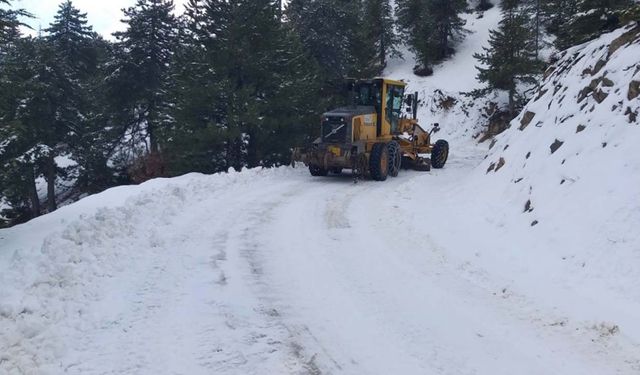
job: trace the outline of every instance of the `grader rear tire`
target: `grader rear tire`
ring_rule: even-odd
[[[401,168],[402,162],[402,151],[397,141],[393,141],[388,144],[389,156],[389,175],[393,177],[397,177]]]
[[[447,141],[443,140],[438,140],[434,146],[431,157],[431,163],[432,167],[436,169],[440,169],[444,167],[448,159],[449,151],[449,145]]]
[[[387,143],[377,143],[373,146],[370,157],[369,166],[370,174],[372,179],[378,181],[384,181],[387,179],[389,171],[389,149]]]
[[[319,176],[323,177],[328,175],[328,170],[325,169],[318,166],[310,165],[309,166],[310,175],[318,177]]]

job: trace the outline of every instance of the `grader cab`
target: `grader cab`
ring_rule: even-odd
[[[352,80],[347,82],[347,90],[352,102],[350,106],[339,108],[323,114],[321,121],[321,136],[307,149],[298,148],[294,149],[292,162],[304,162],[313,176],[325,176],[331,173],[340,173],[345,169],[351,169],[356,176],[367,177],[382,182],[389,176],[397,177],[402,167],[425,171],[435,168],[443,168],[448,158],[449,144],[442,139],[431,145],[431,134],[418,125],[417,115],[418,103],[418,93],[405,95],[406,84],[403,82],[380,78],[369,80]],[[430,158],[422,157],[430,153]]]

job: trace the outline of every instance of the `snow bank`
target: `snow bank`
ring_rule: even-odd
[[[139,186],[117,187],[89,197],[25,224],[0,231],[0,373],[19,374],[60,373],[60,360],[72,344],[69,338],[78,333],[100,327],[88,327],[87,324],[102,324],[101,319],[86,315],[97,313],[89,307],[105,298],[104,285],[126,273],[134,263],[149,263],[154,256],[152,250],[161,246],[159,232],[174,230],[168,224],[175,215],[198,206],[199,201],[244,187],[254,187],[256,178],[264,182],[290,176],[296,173],[285,168],[272,170],[255,169],[210,176],[192,174],[172,179],[156,179]]]

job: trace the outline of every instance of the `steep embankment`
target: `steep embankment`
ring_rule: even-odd
[[[640,26],[630,26],[604,36],[597,40],[565,51],[555,65],[549,69],[540,91],[505,133],[497,138],[487,159],[476,172],[479,183],[499,186],[497,199],[508,201],[504,209],[517,217],[513,225],[535,226],[532,231],[553,240],[553,248],[567,258],[567,272],[580,275],[593,291],[606,290],[640,303],[640,279],[637,275],[637,268],[640,263],[640,168],[640,129],[638,117],[640,110]],[[640,339],[640,326],[635,326],[634,336]]]

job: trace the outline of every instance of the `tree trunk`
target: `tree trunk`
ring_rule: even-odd
[[[540,44],[540,26],[541,28],[540,21],[541,12],[540,5],[540,0],[536,0],[536,21],[535,40],[535,44],[536,60],[540,59],[539,58]]]
[[[31,209],[32,217],[36,217],[40,216],[41,211],[40,202],[36,186],[34,168],[34,166],[29,166],[27,174],[29,190],[29,197],[31,204]]]
[[[384,32],[382,32],[380,36],[380,57],[380,67],[382,71],[386,66],[386,47],[384,41]]]
[[[57,208],[55,193],[56,171],[56,166],[53,154],[47,158],[46,174],[47,188],[47,203],[48,211],[51,212],[55,211]]]
[[[515,113],[515,88],[513,85],[509,90],[509,112],[510,118],[513,118]]]
[[[256,132],[253,130],[249,130],[247,133],[249,140],[247,146],[247,163],[250,168],[254,168],[259,166],[259,149],[258,151],[259,146],[257,143],[257,138],[255,135]]]
[[[147,132],[149,140],[150,153],[155,154],[159,151],[156,129],[157,126],[156,121],[158,116],[156,116],[156,104],[154,99],[152,99],[148,109],[147,120]]]
[[[148,126],[148,130],[150,149],[150,153],[153,154],[157,154],[159,150],[157,139],[155,134],[155,130],[152,124],[149,123],[147,126]]]

